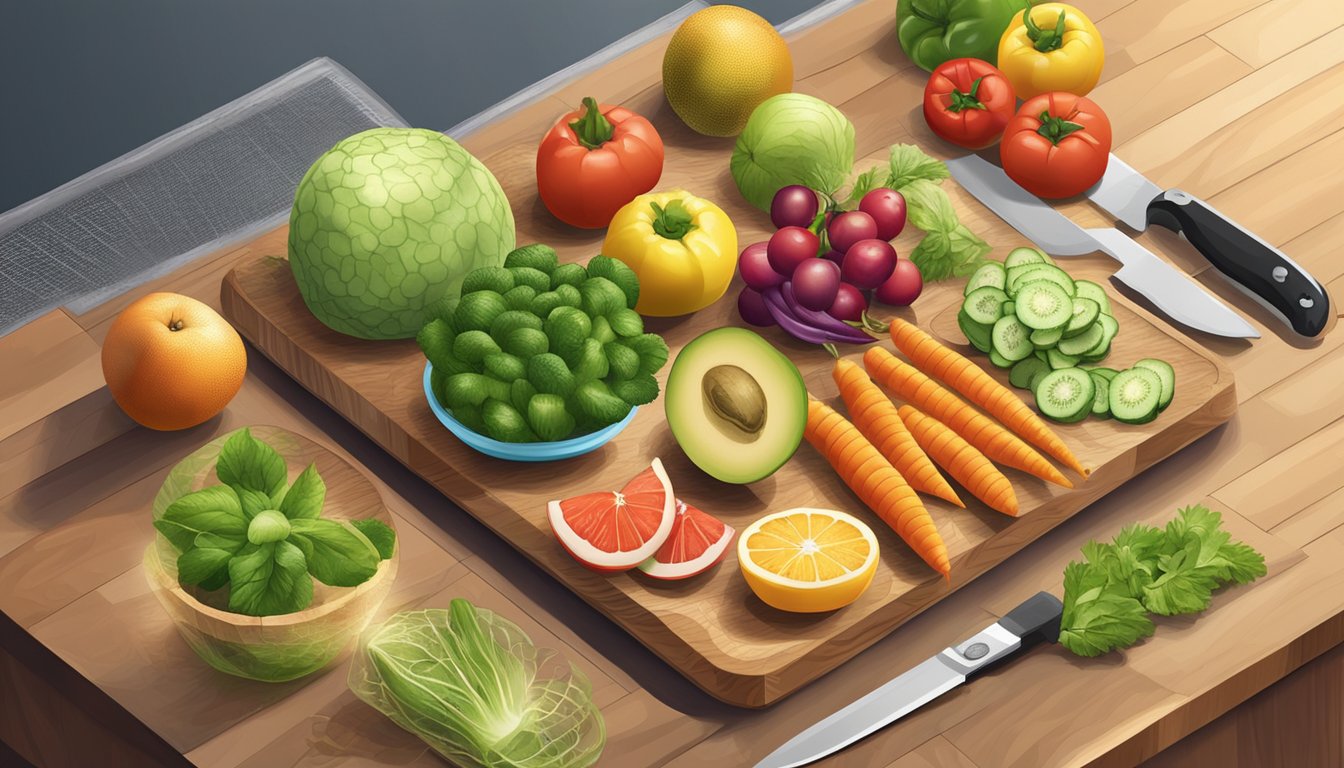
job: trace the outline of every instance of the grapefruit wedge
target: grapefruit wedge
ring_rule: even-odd
[[[655,458],[650,466],[631,480],[618,492],[591,493],[547,504],[549,521],[559,543],[577,560],[594,571],[611,572],[631,569],[653,556],[668,538],[676,518],[673,489],[660,460]]]
[[[716,518],[678,499],[676,503],[676,514],[674,523],[667,539],[650,558],[638,566],[641,571],[653,578],[667,580],[679,580],[700,574],[720,562],[724,557],[735,536],[735,530]]]

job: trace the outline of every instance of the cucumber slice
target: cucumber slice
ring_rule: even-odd
[[[1003,290],[1006,286],[1006,270],[1003,264],[996,262],[987,262],[975,270],[971,275],[964,290],[964,295],[969,296],[972,291],[984,287],[993,287]]]
[[[1011,268],[1006,271],[1007,279],[1006,289],[1010,294],[1014,292],[1018,285],[1033,274],[1047,270],[1052,270],[1058,268],[1042,263],[1033,263]]]
[[[1014,316],[1004,316],[994,323],[992,334],[992,341],[993,351],[998,353],[1001,358],[1012,363],[1026,358],[1032,355],[1034,348],[1029,339],[1030,330]]]
[[[1032,356],[1024,359],[1014,364],[1010,372],[1009,380],[1013,387],[1025,389],[1031,389],[1030,383],[1038,373],[1048,373],[1050,369],[1048,364]]]
[[[1100,306],[1096,302],[1086,298],[1074,297],[1073,302],[1073,316],[1061,334],[1065,337],[1075,336],[1084,332],[1097,318],[1100,313]]]
[[[1045,349],[1053,347],[1058,344],[1062,336],[1062,331],[1057,328],[1055,329],[1045,329],[1033,331],[1030,335],[1030,339],[1037,349]]]
[[[1112,311],[1110,302],[1105,290],[1100,284],[1087,280],[1075,280],[1076,297],[1089,299],[1097,303],[1102,314],[1111,315]]]
[[[1159,410],[1162,389],[1160,376],[1148,368],[1131,368],[1117,374],[1110,383],[1109,399],[1111,414],[1119,421],[1132,424],[1141,424],[1154,420]]]
[[[1119,372],[1118,370],[1106,367],[1093,367],[1086,369],[1090,373],[1098,375],[1110,382]]]
[[[987,286],[975,290],[966,296],[961,308],[971,320],[984,324],[991,325],[1004,315],[1002,307],[1008,300],[1007,294],[1001,289]]]
[[[1010,252],[1004,260],[1004,266],[1008,268],[1029,264],[1038,263],[1044,263],[1046,259],[1045,255],[1040,251],[1031,247],[1019,247]]]
[[[1110,315],[1102,313],[1098,316],[1097,321],[1102,327],[1105,333],[1105,342],[1108,346],[1119,332],[1119,323]]]
[[[1028,389],[1034,393],[1041,380],[1052,371],[1047,365],[1036,372],[1028,383]]]
[[[992,349],[991,338],[991,326],[979,324],[969,318],[964,311],[960,311],[957,316],[958,324],[963,333],[972,346],[984,353],[988,353]]]
[[[1069,338],[1062,338],[1057,347],[1059,352],[1070,355],[1080,356],[1092,350],[1104,341],[1104,331],[1100,323],[1092,323],[1082,334]]]
[[[1173,367],[1165,361],[1153,358],[1146,358],[1135,362],[1134,367],[1147,369],[1156,373],[1161,381],[1162,388],[1159,404],[1159,410],[1165,410],[1170,404],[1174,396],[1175,374]]]
[[[1067,423],[1080,421],[1092,412],[1096,387],[1092,378],[1087,372],[1077,368],[1066,368],[1053,371],[1040,380],[1035,390],[1036,404],[1042,414],[1056,421]]]
[[[1034,353],[1035,357],[1043,362],[1049,363],[1049,359],[1048,355],[1047,350],[1043,349],[1037,349]]]
[[[1047,265],[1043,265],[1035,270],[1023,274],[1015,284],[1010,283],[1010,294],[1015,290],[1020,290],[1027,283],[1040,281],[1049,281],[1061,286],[1072,299],[1076,292],[1076,288],[1072,279],[1063,270]]]
[[[1090,369],[1088,373],[1093,380],[1095,388],[1095,394],[1091,411],[1093,415],[1099,418],[1107,418],[1111,417],[1109,401],[1109,391],[1110,379]]]
[[[1014,301],[1010,300],[1005,302],[1002,308],[1004,315],[1010,315],[1015,314],[1015,309],[1016,305]]]
[[[1077,357],[1060,352],[1058,349],[1053,348],[1046,351],[1047,361],[1052,369],[1057,370],[1075,367],[1079,361]]]
[[[1019,289],[1015,298],[1015,315],[1024,325],[1034,330],[1061,328],[1067,324],[1072,316],[1073,310],[1072,299],[1060,286],[1053,282],[1043,281],[1033,281],[1026,284]]]
[[[1000,368],[1010,368],[1014,362],[1005,358],[992,348],[988,354],[991,363]]]
[[[1108,344],[1099,349],[1101,351],[1093,352],[1089,352],[1079,356],[1080,362],[1089,363],[1096,363],[1100,362],[1110,355],[1110,345]]]

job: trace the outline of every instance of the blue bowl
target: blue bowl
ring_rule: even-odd
[[[424,391],[431,410],[441,423],[459,439],[475,450],[489,456],[511,461],[528,462],[540,462],[566,459],[589,453],[603,446],[623,430],[634,418],[638,408],[633,406],[627,416],[620,421],[592,433],[561,441],[527,443],[511,443],[499,441],[475,432],[454,418],[450,412],[438,402],[431,385],[432,364],[427,363],[423,378]]]

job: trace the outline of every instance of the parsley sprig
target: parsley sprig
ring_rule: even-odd
[[[1221,529],[1221,514],[1199,504],[1181,509],[1163,529],[1141,523],[1125,527],[1108,545],[1090,540],[1082,549],[1084,560],[1072,562],[1065,568],[1063,610],[1059,642],[1075,654],[1090,657],[1129,646],[1154,633],[1155,626],[1148,614],[1175,615],[1201,612],[1208,607],[1214,590],[1228,583],[1247,583],[1266,574],[1263,556],[1247,544],[1231,541],[1230,535]]]

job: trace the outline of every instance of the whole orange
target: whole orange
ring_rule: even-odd
[[[222,411],[240,389],[246,372],[246,354],[241,338],[229,323],[205,303],[180,294],[160,292],[148,294],[128,306],[115,318],[103,344],[101,360],[105,380],[115,401],[136,422],[156,430],[177,430],[199,425]]]

